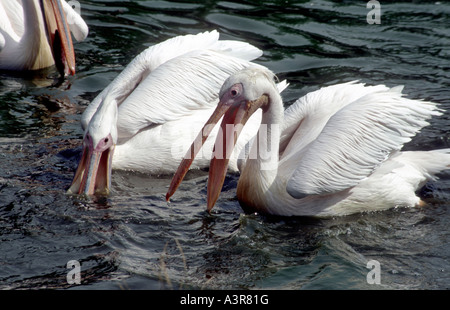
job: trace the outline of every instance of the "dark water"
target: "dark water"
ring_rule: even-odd
[[[203,2],[139,1],[97,1],[81,1],[81,13],[91,29],[87,40],[76,44],[78,73],[60,85],[54,84],[55,70],[49,69],[32,76],[0,73],[0,289],[44,288],[97,289],[437,289],[450,289],[450,237],[448,229],[450,222],[450,173],[443,173],[439,181],[428,184],[420,193],[429,205],[421,209],[398,208],[382,212],[321,220],[309,218],[268,218],[256,214],[244,215],[235,196],[236,176],[230,175],[220,199],[210,215],[205,210],[206,176],[204,172],[190,173],[170,205],[163,200],[171,177],[113,172],[113,194],[106,199],[93,200],[65,195],[79,158],[82,133],[79,123],[81,113],[89,103],[137,54],[148,46],[178,35],[218,29],[224,39],[245,40],[264,50],[264,56],[258,62],[269,67],[283,79],[288,79],[291,85],[284,93],[286,104],[321,86],[358,79],[369,84],[405,85],[405,92],[412,98],[422,98],[440,103],[443,109],[450,110],[450,3],[442,1],[381,2],[381,25],[366,23],[366,1],[207,1]],[[404,148],[411,150],[424,150],[449,147],[450,111],[437,118]],[[370,270],[366,266],[371,259],[380,262],[381,284],[368,284],[366,276]],[[67,283],[67,275],[72,269],[66,266],[71,259],[81,263],[81,285]]]

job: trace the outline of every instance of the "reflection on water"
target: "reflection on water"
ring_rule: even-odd
[[[444,110],[449,108],[450,4],[432,1],[410,4],[381,2],[381,25],[367,25],[365,5],[336,1],[210,1],[203,3],[160,1],[105,1],[81,1],[81,13],[91,28],[88,40],[76,44],[78,73],[61,84],[55,83],[52,69],[33,75],[0,73],[0,288],[176,289],[180,288],[291,289],[449,288],[449,224],[450,178],[448,173],[442,174],[440,181],[431,183],[420,193],[430,205],[422,209],[395,209],[384,212],[321,220],[306,218],[275,218],[243,214],[234,192],[238,176],[228,175],[225,189],[211,215],[205,211],[206,181],[207,175],[204,171],[191,172],[172,202],[167,204],[164,198],[171,176],[151,176],[126,172],[114,172],[112,196],[95,200],[65,195],[65,189],[69,186],[80,155],[82,132],[79,124],[80,114],[94,97],[144,48],[176,35],[218,29],[224,39],[245,40],[265,50],[258,62],[269,67],[282,79],[288,79],[291,85],[283,94],[286,104],[321,86],[358,79],[369,84],[384,83],[390,86],[403,84],[409,97],[437,101]],[[435,119],[405,149],[449,148],[450,114],[446,112]],[[379,261],[381,268],[381,286],[367,285],[367,262],[372,259]],[[81,263],[81,285],[68,285],[66,263],[74,259]]]

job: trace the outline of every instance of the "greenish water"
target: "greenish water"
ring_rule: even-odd
[[[190,173],[171,204],[166,204],[164,197],[171,177],[117,172],[113,174],[113,194],[106,199],[92,200],[65,195],[79,159],[82,133],[79,123],[81,113],[93,98],[144,48],[174,36],[218,29],[222,38],[247,41],[262,49],[265,54],[257,62],[270,68],[282,79],[288,79],[291,85],[283,94],[286,104],[321,86],[358,79],[369,84],[404,85],[408,97],[437,101],[446,112],[438,117],[404,148],[411,150],[424,150],[449,147],[450,115],[450,4],[444,1],[394,2],[381,1],[381,25],[366,23],[366,1],[211,1],[199,2],[145,1],[80,1],[82,15],[90,27],[88,40],[76,44],[78,73],[58,86],[53,84],[56,72],[50,69],[33,76],[0,73],[0,288],[136,289],[450,289],[449,236],[450,173],[442,173],[440,181],[429,183],[420,195],[430,204],[424,209],[397,208],[388,211],[321,220],[309,218],[269,218],[255,214],[245,215],[235,197],[236,175],[227,176],[224,192],[210,215],[206,211],[206,172]],[[66,263],[76,259],[81,265],[81,284],[68,284]],[[381,284],[367,284],[367,263],[371,260],[379,261],[381,270]]]

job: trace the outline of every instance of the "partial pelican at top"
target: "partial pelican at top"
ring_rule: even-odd
[[[88,33],[88,27],[78,13],[67,3],[63,0],[0,0],[0,70],[12,70],[17,71],[38,70],[55,65],[62,76],[75,73],[75,55],[71,35],[71,31],[77,41],[81,41],[85,39]]]

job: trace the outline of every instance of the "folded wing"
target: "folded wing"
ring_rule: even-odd
[[[367,177],[393,152],[401,149],[404,143],[408,142],[419,130],[428,124],[427,120],[433,115],[440,115],[434,103],[423,101],[413,100],[402,97],[401,87],[389,88],[383,86],[371,87],[365,87],[361,84],[348,84],[340,84],[344,92],[334,96],[329,96],[331,100],[342,100],[341,104],[335,104],[331,102],[323,107],[329,115],[325,116],[315,115],[309,110],[298,123],[295,131],[291,130],[286,148],[282,156],[294,172],[287,183],[287,190],[290,195],[296,198],[302,198],[308,195],[322,195],[341,191],[354,186]],[[314,120],[317,121],[319,129],[314,129]],[[306,142],[301,142],[300,136],[306,137]],[[315,110],[316,114],[320,112],[320,108]],[[326,92],[327,87],[319,91]],[[290,132],[288,127],[284,132]],[[341,98],[352,98],[347,100]],[[311,121],[309,125],[304,124]]]

